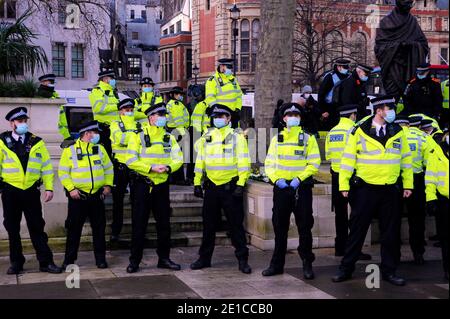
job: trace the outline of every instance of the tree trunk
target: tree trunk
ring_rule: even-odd
[[[255,124],[256,128],[270,128],[273,114],[278,99],[282,99],[286,102],[290,102],[292,95],[292,71],[293,39],[294,25],[296,10],[296,0],[265,0],[261,2],[261,22],[262,26],[260,42],[258,52],[255,79]]]

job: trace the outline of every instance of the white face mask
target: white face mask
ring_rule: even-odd
[[[445,140],[448,146],[449,144],[449,136],[448,134],[445,138]]]
[[[305,99],[307,99],[312,95],[309,93],[305,93],[304,96]]]

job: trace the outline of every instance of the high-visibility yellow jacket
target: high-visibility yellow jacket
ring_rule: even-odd
[[[75,189],[81,190],[86,193],[93,194],[99,191],[99,189],[105,186],[113,186],[114,173],[113,169],[113,165],[106,151],[102,145],[95,145],[91,143],[87,143],[79,139],[75,143],[69,147],[64,149],[62,153],[59,165],[58,175],[64,188],[69,192]]]
[[[427,120],[432,120],[432,124],[433,128],[437,129],[441,134],[442,132],[440,128],[439,124],[435,119],[428,116],[422,113],[417,113],[415,114],[410,115],[410,117],[415,117],[417,116]]]
[[[11,150],[13,139],[11,132],[5,132],[0,135],[0,177],[2,181],[17,188],[24,190],[28,189],[40,180],[42,181],[46,190],[53,191],[53,184],[54,174],[49,153],[43,140],[40,138],[30,133],[27,133],[27,148],[30,147],[28,161],[26,171],[24,169],[17,155]]]
[[[234,111],[242,109],[242,91],[239,84],[237,80],[234,76],[227,76],[221,73],[217,72],[206,83],[205,93],[206,97],[205,101],[210,108],[216,104],[224,105]]]
[[[168,101],[167,108],[168,116],[167,127],[173,129],[177,128],[184,129],[180,131],[184,133],[184,130],[190,126],[190,116],[188,111],[184,104],[180,101],[172,100]]]
[[[337,126],[331,129],[326,138],[325,149],[325,154],[327,160],[331,161],[331,168],[335,173],[339,173],[342,156],[344,149],[351,134],[356,124],[351,120],[349,118],[341,117],[340,121]]]
[[[159,95],[157,95],[153,92],[146,93],[142,92],[139,98],[135,99],[135,120],[139,122],[143,125],[147,125],[148,123],[148,118],[146,114],[145,116],[145,112],[150,106],[161,103],[163,102],[163,98]]]
[[[301,127],[294,127],[290,129],[285,128],[279,135],[274,137],[271,142],[265,162],[265,171],[270,180],[274,183],[279,179],[291,180],[298,177],[302,182],[317,173],[321,163],[320,153],[315,136],[307,134]]]
[[[211,125],[211,121],[210,117],[206,114],[206,111],[208,107],[208,104],[204,101],[200,101],[202,102],[197,103],[191,116],[191,122],[192,126],[196,131],[201,133],[205,133]]]
[[[243,135],[235,132],[231,127],[227,126],[220,129],[212,128],[197,141],[196,146],[197,156],[195,166],[195,170],[194,185],[198,186],[201,185],[204,174],[213,183],[218,186],[228,183],[234,178],[238,177],[237,186],[245,186],[250,174],[250,157],[247,142]]]
[[[67,118],[64,105],[61,105],[59,109],[58,132],[62,135],[64,139],[67,139],[71,137],[70,131],[69,130]],[[52,96],[53,97],[50,98],[55,99],[59,98],[59,94],[55,91]]]
[[[131,169],[141,175],[147,177],[156,185],[166,182],[169,176],[168,172],[159,174],[151,171],[152,165],[164,165],[170,167],[171,174],[176,171],[183,165],[183,155],[179,146],[174,137],[170,134],[166,132],[164,128],[160,128],[149,125],[144,127],[142,131],[138,134],[131,135],[128,142],[128,146],[126,158],[126,165]]]
[[[429,153],[434,148],[436,144],[432,138],[432,137],[428,135],[416,127],[410,127],[406,130],[407,134],[407,138],[410,148],[412,156],[413,171],[415,174],[423,172],[426,165]]]
[[[449,81],[448,79],[444,81],[441,84],[442,93],[443,97],[443,108],[448,109],[449,109]]]
[[[113,158],[119,162],[125,165],[126,160],[128,144],[130,137],[138,133],[142,130],[142,126],[140,122],[136,122],[134,117],[130,116],[126,116],[120,115],[120,121],[116,121],[112,122],[110,126],[111,134],[110,136],[112,147]]]
[[[441,147],[439,146],[432,151],[429,157],[426,169],[425,183],[426,185],[426,200],[428,201],[437,200],[437,193],[444,197],[449,198],[449,158],[448,160],[449,153],[445,154]]]
[[[93,111],[94,119],[101,123],[107,124],[108,125],[112,122],[119,119],[118,108],[117,106],[119,101],[118,97],[115,96],[114,90],[111,85],[100,80],[98,84],[92,91],[89,95],[89,100]]]
[[[413,181],[412,158],[405,131],[399,125],[393,124],[386,124],[386,132],[390,136],[384,146],[369,134],[372,129],[373,116],[357,127],[352,133],[343,154],[340,168],[339,181],[339,187],[340,191],[349,191],[350,187],[350,179],[355,171],[356,176],[360,178],[369,184],[376,185],[395,185],[401,174],[404,189],[413,189]]]

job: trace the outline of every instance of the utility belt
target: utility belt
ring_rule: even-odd
[[[78,191],[80,195],[80,200],[83,201],[96,200],[101,199],[101,195],[103,194],[103,187],[102,187],[95,193],[91,194],[78,189]],[[66,196],[69,198],[71,198],[70,193],[66,190],[65,189]]]
[[[154,183],[149,177],[141,175],[133,170],[130,170],[130,181],[132,184],[136,183],[143,182],[149,185],[150,187],[154,186]]]
[[[217,185],[212,182],[209,178],[206,178],[204,182],[204,188],[207,189],[216,189],[228,191],[234,190],[239,179],[240,178],[236,176],[229,182],[225,184],[221,185]]]
[[[366,182],[361,178],[355,175],[351,177],[350,182],[351,187],[358,188],[363,187],[367,187],[375,189],[380,189],[388,187],[393,187],[402,188],[402,182],[401,178],[398,178],[396,183],[394,184],[390,184],[380,185],[370,184]]]
[[[113,161],[114,167],[116,170],[123,171],[129,170],[129,168],[124,164],[120,162],[116,159],[114,157]]]

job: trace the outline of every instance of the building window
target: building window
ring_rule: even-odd
[[[146,10],[142,10],[141,13],[141,18],[145,21],[147,21],[147,14]]]
[[[165,51],[163,52],[162,53],[162,80],[163,82],[172,81],[173,79],[173,51]]]
[[[208,12],[211,8],[211,1],[209,0],[205,0],[205,7],[207,11],[208,9]]]
[[[443,65],[447,65],[449,58],[448,53],[449,55],[449,49],[447,48],[441,48],[440,51],[440,64]]]
[[[367,59],[367,42],[366,37],[363,33],[359,32],[355,34],[354,43],[354,50],[353,54],[352,54],[355,60],[360,63],[366,63]]]
[[[53,73],[58,77],[65,77],[65,47],[64,43],[54,43],[52,47],[52,63]]]
[[[449,19],[447,18],[443,18],[442,21],[442,30],[445,31],[449,31]]]
[[[168,29],[164,29],[163,31],[163,35],[168,35]]]
[[[4,1],[0,1],[0,18],[11,19],[16,19],[16,13],[17,13],[16,9],[16,5],[17,1],[7,0],[2,0]]]
[[[175,32],[175,26],[173,25],[171,25],[169,29],[169,33],[172,34],[176,33]]]
[[[135,10],[131,10],[130,13],[130,18],[131,20],[135,19]]]
[[[132,40],[139,40],[139,32],[132,32]]]
[[[252,52],[251,61],[251,71],[255,73],[256,67],[256,61],[258,49],[258,45],[260,34],[260,20],[258,19],[254,19],[252,23],[251,45],[251,54]]]
[[[186,78],[188,79],[192,79],[192,49],[186,49]]]
[[[240,44],[240,71],[243,72],[249,72],[250,70],[250,24],[249,20],[245,19],[241,21]]]
[[[71,68],[72,78],[84,78],[84,49],[82,44],[76,44],[72,46],[72,66]]]
[[[141,71],[142,67],[141,56],[137,55],[129,55],[128,58],[128,79],[131,80],[139,80],[141,77]]]
[[[179,33],[182,31],[182,22],[181,20],[177,22],[176,25],[176,32]]]

